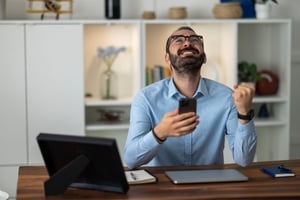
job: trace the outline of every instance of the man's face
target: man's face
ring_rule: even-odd
[[[196,35],[193,31],[187,30],[180,30],[172,33],[171,40],[169,50],[169,54],[166,59],[173,67],[178,74],[187,74],[194,75],[199,72],[200,68],[201,68],[202,64],[206,62],[206,57],[203,48],[203,41],[201,36]]]

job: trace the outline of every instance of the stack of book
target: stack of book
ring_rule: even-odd
[[[157,81],[161,80],[165,78],[169,78],[171,76],[171,72],[169,67],[165,66],[157,65],[153,67],[146,67],[146,85],[148,85]]]

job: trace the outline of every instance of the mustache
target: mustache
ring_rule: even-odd
[[[187,51],[191,51],[197,53],[198,53],[200,52],[196,49],[192,47],[185,47],[187,48],[180,49],[177,51],[177,55],[180,55],[182,52]]]

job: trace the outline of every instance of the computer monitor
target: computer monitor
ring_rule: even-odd
[[[92,137],[84,136],[78,136],[58,134],[40,133],[37,137],[37,141],[50,178],[44,183],[44,187],[46,196],[53,195],[63,194],[68,187],[74,187],[88,189],[100,190],[119,193],[127,193],[129,186],[124,171],[117,145],[115,139],[109,138]]]

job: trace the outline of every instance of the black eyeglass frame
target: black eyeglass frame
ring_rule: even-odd
[[[190,42],[190,38],[193,37],[197,37],[199,40],[199,42],[203,41],[203,36],[201,35],[192,35],[188,36],[182,35],[172,35],[169,37],[171,41],[170,40],[171,44],[175,39],[179,37],[183,37],[185,40],[183,41],[186,41],[188,39]]]
[[[203,36],[201,35],[197,35],[195,34],[190,36],[178,35],[173,35],[169,36],[166,42],[166,47],[165,49],[166,53],[170,53],[169,50],[169,48],[171,44],[174,39],[174,37],[182,36],[185,37],[185,41],[187,37],[196,36],[200,37],[201,42],[200,42],[203,49],[204,49],[204,47]]]

